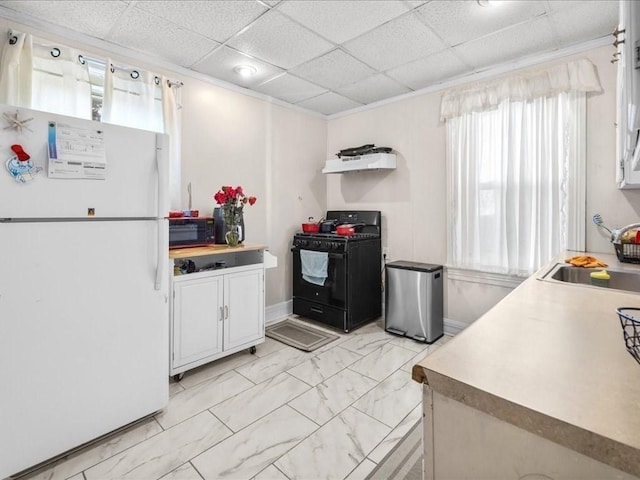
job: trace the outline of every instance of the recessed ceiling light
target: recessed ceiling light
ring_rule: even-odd
[[[487,7],[494,6],[495,4],[495,2],[491,0],[476,0],[479,6],[483,7]]]
[[[242,77],[245,78],[251,77],[257,73],[257,70],[254,66],[250,65],[239,65],[234,68],[235,72]]]

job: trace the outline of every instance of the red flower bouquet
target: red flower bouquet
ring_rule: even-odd
[[[234,188],[230,186],[223,186],[213,197],[216,202],[221,206],[224,220],[227,231],[225,236],[228,245],[233,246],[237,245],[240,239],[240,235],[238,227],[242,218],[244,205],[248,203],[251,207],[257,200],[255,196],[247,196],[244,192],[243,188],[240,186]]]

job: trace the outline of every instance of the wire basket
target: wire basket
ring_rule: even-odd
[[[626,243],[614,243],[614,245],[617,257],[620,262],[635,263],[640,263],[640,244]]]
[[[637,319],[640,317],[640,308],[622,307],[617,309],[623,332],[626,348],[630,354],[634,357],[637,362],[640,363],[640,320]]]

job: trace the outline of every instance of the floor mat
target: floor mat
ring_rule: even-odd
[[[304,351],[312,351],[333,341],[339,338],[339,336],[328,333],[309,326],[299,324],[288,319],[274,325],[267,327],[265,332],[266,336],[274,339],[286,344]]]

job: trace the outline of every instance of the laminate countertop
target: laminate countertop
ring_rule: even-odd
[[[561,256],[526,280],[493,308],[446,344],[415,365],[412,372],[413,379],[448,397],[628,473],[640,477],[640,365],[626,350],[616,308],[621,307],[640,307],[640,294],[616,290],[540,279],[557,263],[579,253],[571,252]],[[640,266],[619,262],[615,255],[590,254],[608,263],[610,270],[633,270],[640,273]]]

